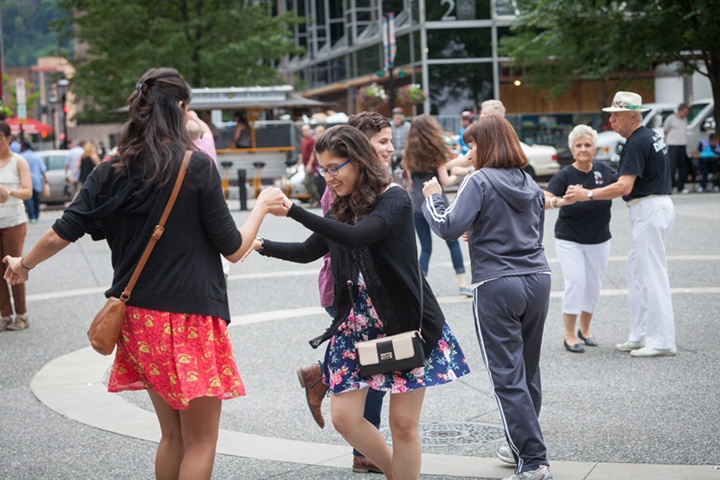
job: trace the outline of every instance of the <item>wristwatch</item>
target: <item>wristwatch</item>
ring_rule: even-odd
[[[588,190],[587,196],[590,201],[594,200],[593,199],[593,192],[592,190]]]

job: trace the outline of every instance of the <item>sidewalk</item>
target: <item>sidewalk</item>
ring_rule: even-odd
[[[668,251],[678,342],[677,358],[636,359],[613,350],[614,343],[625,340],[627,311],[623,268],[630,241],[626,208],[617,201],[613,209],[611,262],[593,327],[601,346],[578,356],[563,350],[560,311],[562,281],[554,251],[553,233],[556,211],[547,212],[545,244],[553,272],[553,287],[543,346],[543,410],[540,418],[555,479],[697,479],[720,480],[718,400],[720,396],[720,355],[717,348],[720,320],[720,194],[674,196],[677,218]],[[106,245],[83,239],[34,271],[27,289],[31,326],[26,332],[0,332],[0,401],[4,407],[0,412],[0,479],[152,478],[157,426],[146,392],[106,393],[104,384],[112,357],[103,357],[88,349],[85,333],[112,275]],[[321,358],[325,347],[313,351],[306,342],[326,327],[328,318],[317,305],[317,264],[299,265],[251,255],[245,263],[233,266],[228,284],[233,320],[230,331],[239,368],[249,396],[225,403],[214,479],[372,479],[378,475],[352,474],[350,449],[329,424],[321,431],[310,416],[293,369]],[[423,409],[423,479],[495,479],[512,475],[512,470],[493,457],[502,440],[500,421],[473,330],[469,301],[457,295],[449,255],[444,243],[436,239],[428,278],[468,359],[472,374],[448,385],[429,389]],[[291,241],[304,239],[309,233],[291,219],[267,218],[261,236]],[[38,225],[28,225],[28,248],[51,223],[55,212],[44,212]],[[229,204],[238,223],[246,216],[231,199]],[[323,412],[329,417],[328,401]]]

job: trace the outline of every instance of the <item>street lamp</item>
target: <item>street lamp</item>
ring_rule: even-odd
[[[54,135],[53,146],[56,150],[58,147],[58,135],[57,133],[58,129],[56,113],[56,107],[59,101],[56,95],[51,95],[48,101],[50,106],[51,116],[51,120],[53,128]]]
[[[63,133],[64,137],[61,146],[62,149],[67,149],[68,145],[68,130],[67,119],[68,115],[67,94],[69,83],[68,79],[62,78],[56,82],[58,91],[60,95],[63,114]]]

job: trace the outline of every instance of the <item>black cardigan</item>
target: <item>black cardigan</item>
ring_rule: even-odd
[[[349,281],[356,289],[357,274],[362,273],[367,291],[388,335],[413,330],[419,328],[420,304],[420,280],[423,286],[423,312],[422,335],[425,340],[424,350],[428,356],[441,336],[445,319],[438,303],[429,285],[419,273],[412,207],[409,195],[402,188],[392,187],[379,196],[375,209],[358,223],[351,225],[315,215],[294,204],[287,215],[315,232],[302,243],[284,243],[265,240],[261,254],[299,263],[309,263],[330,252],[335,294],[334,303],[336,317],[324,334],[310,341],[314,349],[333,336],[339,325],[346,319],[352,308],[352,299],[347,287]]]
[[[211,159],[203,153],[193,152],[182,188],[166,224],[164,233],[158,242],[139,278],[128,305],[169,312],[217,316],[229,322],[230,316],[225,280],[219,254],[230,255],[241,246],[241,238],[223,195],[220,177]],[[93,170],[74,201],[52,227],[61,238],[73,242],[90,232],[95,240],[106,239],[112,253],[113,283],[105,295],[119,297],[126,285],[165,206],[175,182],[184,153],[181,148],[173,148],[172,178],[161,187],[144,182],[144,172],[139,167],[128,176],[111,168],[117,159],[102,163]]]

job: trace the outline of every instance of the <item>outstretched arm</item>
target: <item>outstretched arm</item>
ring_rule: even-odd
[[[46,231],[38,240],[28,254],[23,257],[18,257],[4,256],[3,261],[7,266],[4,277],[10,285],[16,285],[27,281],[29,276],[29,270],[56,254],[72,242],[63,239],[51,228]]]
[[[226,259],[234,263],[242,259],[251,248],[264,218],[267,213],[278,215],[286,214],[287,210],[283,203],[284,195],[280,189],[276,187],[272,187],[262,190],[257,200],[255,205],[248,218],[239,230],[242,241],[240,248],[230,255],[226,256]]]

